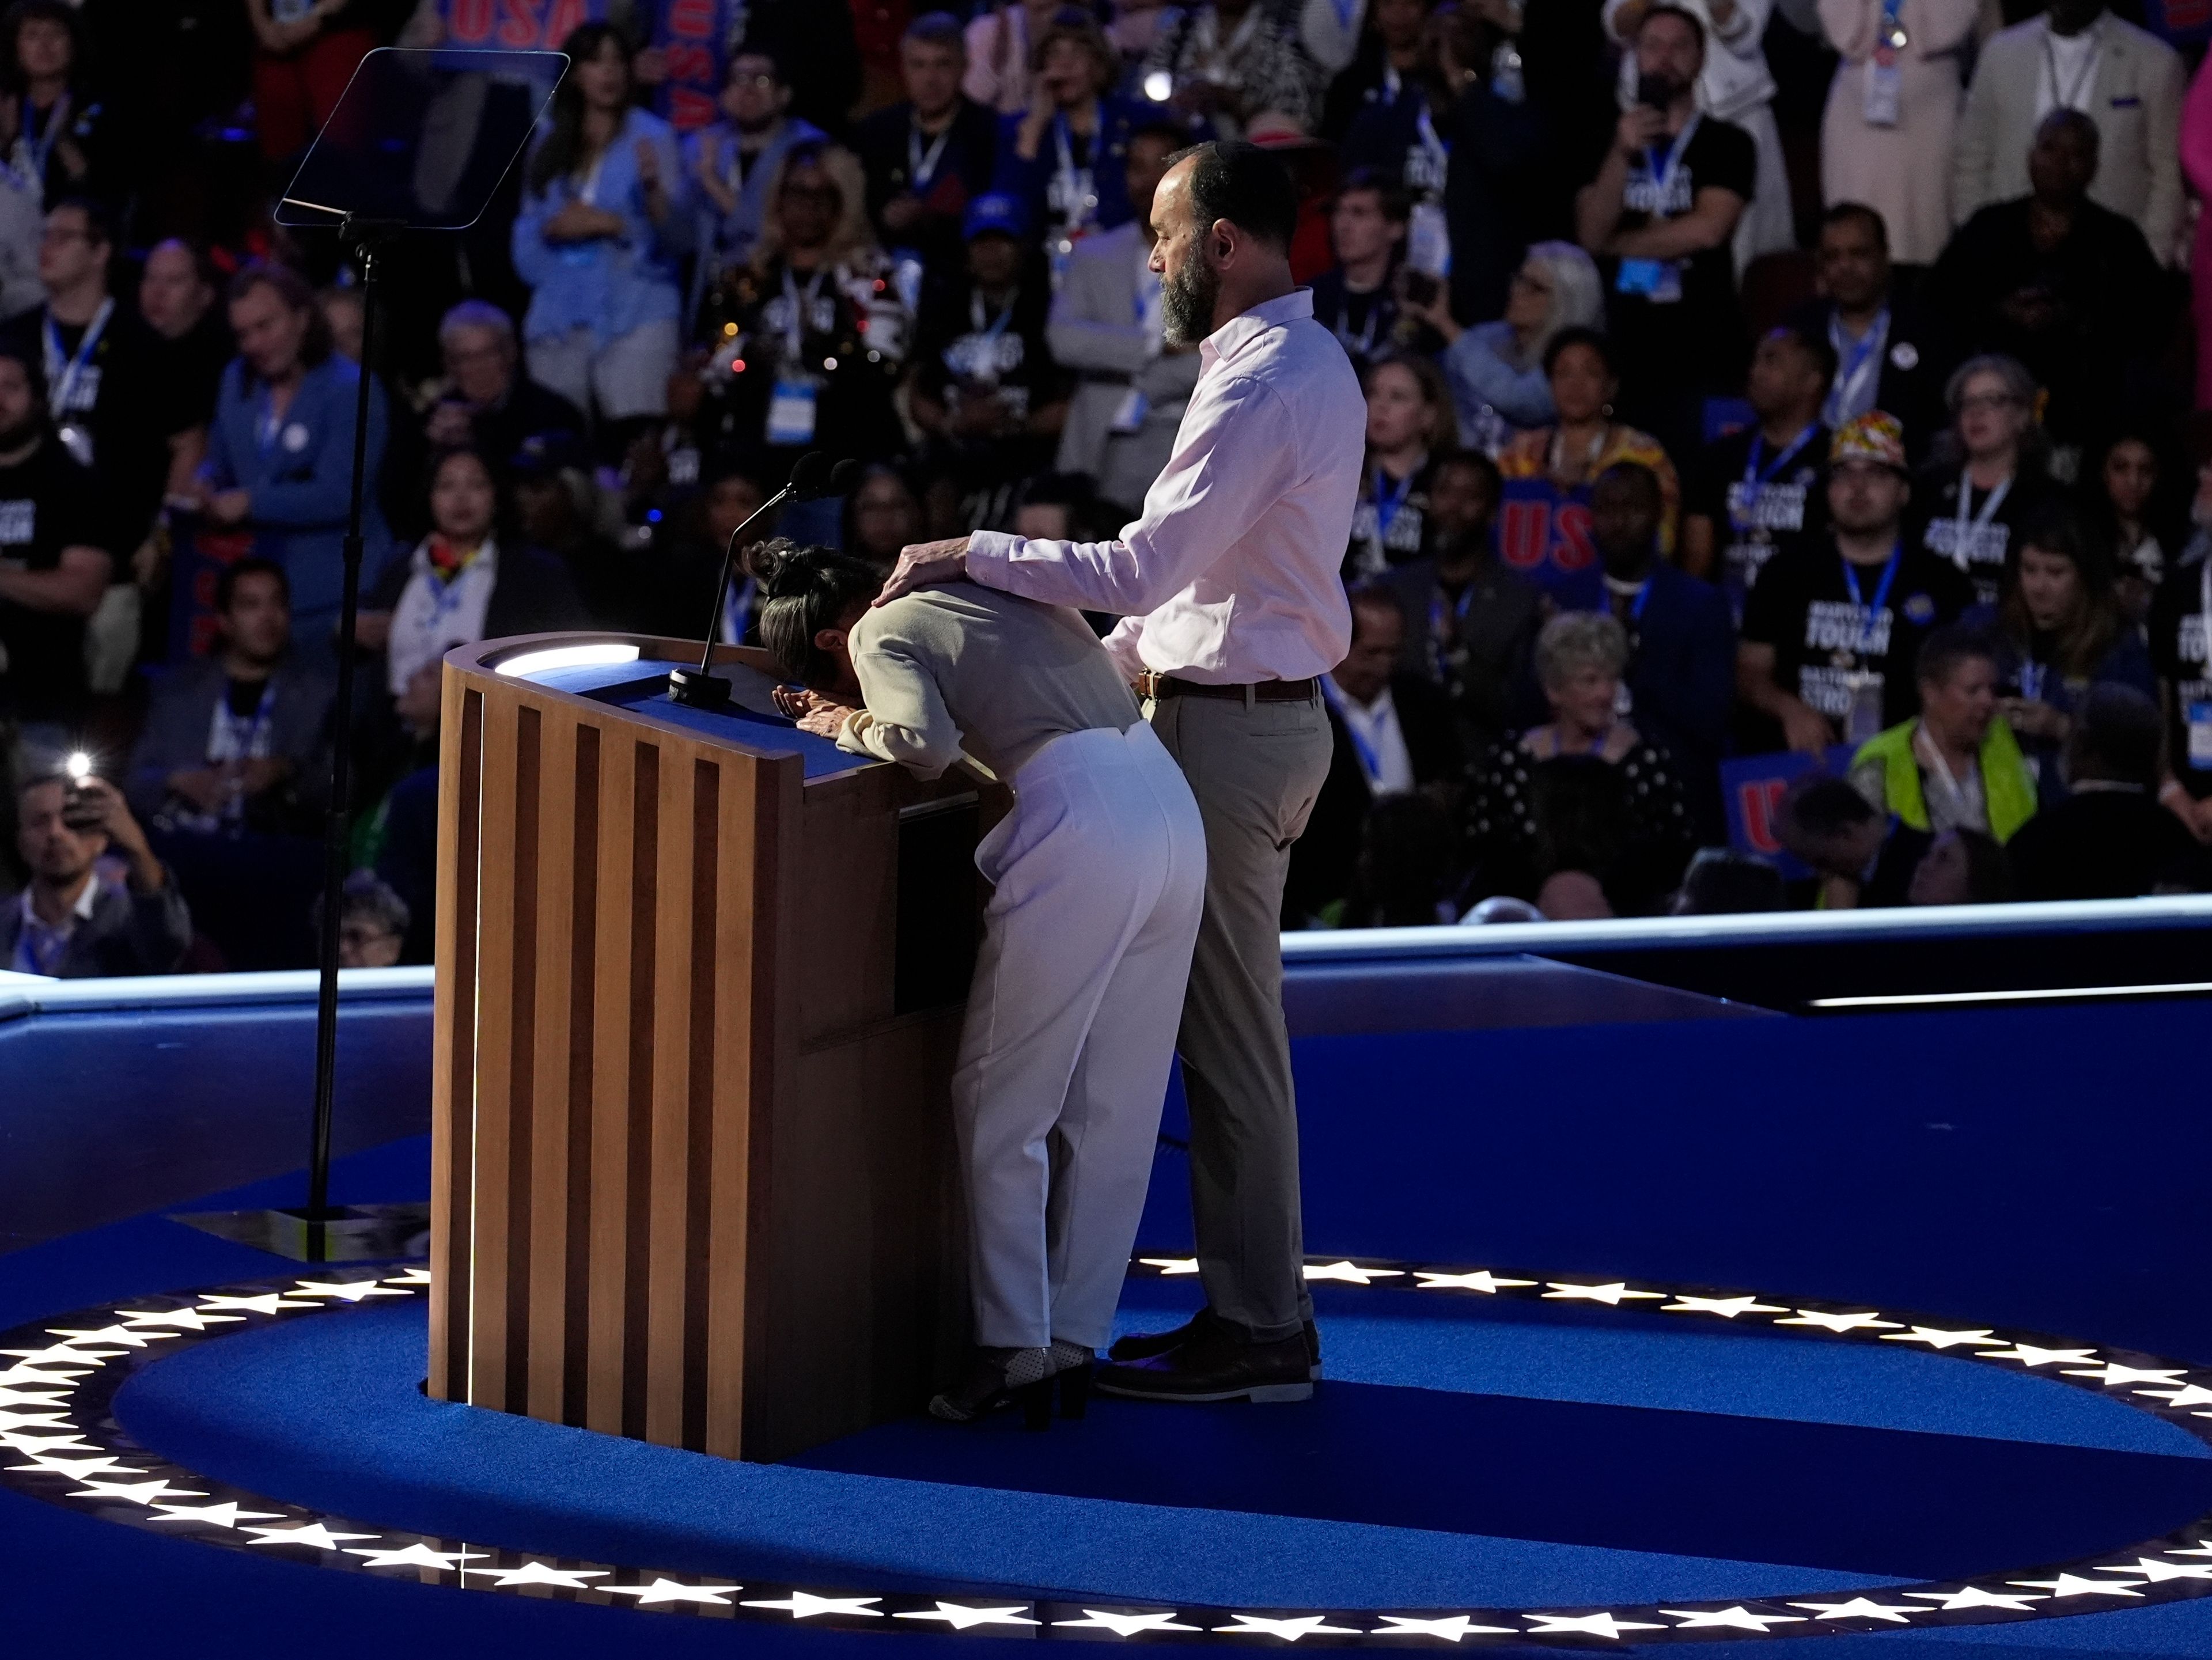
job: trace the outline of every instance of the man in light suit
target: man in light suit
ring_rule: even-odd
[[[1182,147],[1186,134],[1169,123],[1139,127],[1129,137],[1126,177],[1134,217],[1125,224],[1079,239],[1048,320],[1048,338],[1054,357],[1080,376],[1062,430],[1055,471],[1091,477],[1102,499],[1133,516],[1152,483],[1166,464],[1201,362],[1196,350],[1163,346],[1159,278],[1150,271],[1149,207],[1170,156]]]
[[[2171,46],[2108,13],[2101,0],[2052,0],[2045,15],[1999,32],[1984,46],[1955,139],[1953,220],[1961,225],[1984,205],[2028,195],[2027,158],[2041,119],[2062,104],[2086,113],[2099,128],[2100,162],[2091,199],[2135,221],[2160,261],[2172,262],[2184,200],[2178,149],[2178,121],[2185,81],[2182,62]]]

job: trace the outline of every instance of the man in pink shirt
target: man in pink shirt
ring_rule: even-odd
[[[1182,1329],[1116,1343],[1099,1387],[1115,1394],[1181,1401],[1307,1399],[1320,1356],[1303,1274],[1295,1103],[1280,994],[1279,915],[1290,847],[1303,830],[1331,763],[1332,739],[1317,680],[1347,653],[1351,617],[1339,575],[1358,487],[1366,411],[1355,373],[1287,265],[1297,198],[1279,162],[1250,143],[1201,144],[1176,157],[1153,198],[1152,270],[1162,277],[1166,340],[1200,347],[1201,368],[1170,461],[1120,541],[1083,544],[986,532],[906,549],[882,599],[960,577],[1040,601],[1121,614],[1107,645],[1137,684],[1155,731],[1183,768],[1205,821],[1208,864],[1205,910],[1178,1037],[1190,1110],[1193,1203],[1206,1310]]]

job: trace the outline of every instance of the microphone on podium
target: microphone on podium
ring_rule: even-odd
[[[722,562],[702,656],[696,667],[684,666],[670,671],[668,696],[673,701],[696,708],[722,709],[732,701],[730,683],[711,674],[710,667],[714,636],[720,629],[733,569],[745,532],[757,521],[788,502],[808,502],[847,495],[857,485],[863,468],[859,461],[849,458],[832,463],[827,453],[818,450],[805,453],[793,466],[786,486],[746,519],[731,535]]]

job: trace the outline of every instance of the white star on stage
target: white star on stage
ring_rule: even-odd
[[[1467,1636],[1475,1634],[1518,1634],[1518,1628],[1490,1627],[1474,1624],[1470,1616],[1462,1614],[1443,1618],[1427,1619],[1382,1615],[1391,1628],[1374,1630],[1367,1634],[1376,1638],[1427,1636],[1457,1643]]]
[[[1942,1350],[1962,1345],[1998,1345],[2002,1343],[1989,1329],[1954,1330],[1915,1325],[1907,1332],[1886,1334],[1881,1341],[1928,1343],[1933,1349]]]
[[[1198,1260],[1194,1257],[1187,1259],[1139,1259],[1141,1264],[1158,1268],[1164,1277],[1195,1274],[1199,1272]]]
[[[66,1413],[57,1405],[46,1411],[25,1413],[0,1410],[0,1432],[44,1428],[68,1428]]]
[[[299,1545],[322,1551],[335,1551],[340,1548],[340,1541],[374,1539],[380,1535],[331,1532],[326,1523],[319,1522],[300,1526],[283,1528],[247,1527],[241,1530],[258,1536],[251,1542],[257,1545]]]
[[[399,1549],[380,1548],[347,1548],[345,1554],[364,1559],[364,1566],[370,1568],[410,1567],[454,1571],[455,1564],[469,1560],[482,1560],[488,1553],[473,1553],[464,1550],[439,1552],[419,1541]]]
[[[48,1329],[48,1334],[63,1339],[69,1345],[84,1344],[137,1349],[144,1347],[173,1334],[132,1329],[119,1325],[111,1325],[96,1330],[73,1330],[63,1329]]]
[[[1625,1299],[1662,1300],[1663,1293],[1628,1289],[1624,1281],[1593,1286],[1553,1282],[1547,1282],[1548,1288],[1542,1295],[1548,1299],[1571,1299],[1591,1300],[1614,1306]]]
[[[1744,1313],[1787,1313],[1784,1308],[1759,1304],[1753,1296],[1747,1295],[1723,1298],[1713,1298],[1684,1295],[1662,1307],[1662,1312],[1697,1312],[1711,1314],[1730,1320]]]
[[[1501,1288],[1533,1286],[1536,1281],[1497,1277],[1486,1269],[1463,1274],[1449,1274],[1416,1270],[1421,1283],[1419,1289],[1462,1288],[1494,1295]]]
[[[157,1521],[194,1521],[226,1529],[236,1529],[243,1520],[280,1519],[281,1513],[244,1511],[234,1501],[210,1506],[191,1506],[163,1504],[155,1507],[162,1513],[150,1519]]]
[[[2169,1391],[2152,1389],[2139,1389],[2133,1392],[2148,1397],[2162,1400],[2170,1410],[2212,1403],[2212,1389],[2198,1384],[2187,1384]]]
[[[17,1357],[24,1365],[79,1366],[97,1365],[116,1357],[117,1350],[99,1353],[88,1352],[64,1343],[40,1349],[0,1349],[0,1356]]]
[[[734,1584],[714,1587],[686,1585],[664,1578],[657,1578],[650,1585],[595,1588],[613,1594],[635,1596],[641,1607],[671,1602],[691,1602],[712,1606],[728,1607],[727,1595],[742,1588]]]
[[[123,1468],[118,1456],[111,1456],[82,1459],[57,1458],[50,1455],[36,1458],[31,1463],[6,1467],[11,1470],[58,1475],[74,1481],[84,1481],[94,1475],[106,1474],[132,1475],[147,1475],[145,1470]]]
[[[836,1614],[884,1618],[883,1611],[872,1606],[879,1597],[839,1598],[824,1596],[794,1590],[787,1599],[767,1601],[746,1601],[744,1607],[787,1610],[796,1620],[823,1614]]]
[[[978,1626],[996,1625],[1037,1627],[1042,1622],[1022,1615],[1022,1605],[979,1608],[939,1600],[933,1610],[901,1612],[894,1617],[915,1620],[943,1620],[959,1631]]]
[[[1273,1618],[1238,1614],[1231,1616],[1239,1624],[1212,1628],[1214,1633],[1230,1635],[1254,1634],[1272,1636],[1293,1643],[1309,1634],[1364,1634],[1358,1628],[1334,1627],[1326,1623],[1326,1616],[1318,1614],[1283,1618]]]
[[[164,1478],[134,1484],[87,1481],[82,1488],[67,1495],[70,1497],[88,1497],[122,1499],[151,1507],[168,1497],[209,1497],[202,1491],[175,1488]]]
[[[2164,1562],[2148,1557],[2139,1557],[2136,1564],[2123,1566],[2100,1566],[2097,1571],[2102,1572],[2141,1575],[2149,1582],[2159,1583],[2183,1579],[2212,1579],[2212,1564],[2192,1563],[2180,1564]]]
[[[1683,1622],[1678,1629],[1722,1627],[1741,1629],[1763,1633],[1768,1625],[1782,1623],[1805,1623],[1805,1616],[1753,1614],[1740,1604],[1726,1609],[1717,1611],[1690,1611],[1663,1608],[1660,1612],[1680,1619]]]
[[[327,1297],[343,1299],[351,1304],[370,1296],[406,1296],[411,1294],[405,1290],[386,1286],[377,1279],[341,1282],[325,1282],[301,1280],[285,1295],[296,1298]]]
[[[1364,1286],[1377,1279],[1391,1277],[1404,1277],[1402,1271],[1376,1268],[1361,1268],[1347,1260],[1328,1265],[1305,1264],[1303,1271],[1304,1279],[1310,1281],[1333,1280]]]
[[[609,1570],[561,1570],[539,1561],[532,1561],[516,1568],[462,1569],[464,1575],[496,1577],[495,1590],[537,1584],[581,1590],[594,1589],[583,1583],[588,1578],[605,1576]]]
[[[1532,1627],[1534,1633],[1543,1635],[1579,1633],[1617,1639],[1622,1632],[1638,1630],[1663,1630],[1668,1628],[1656,1624],[1617,1620],[1609,1610],[1580,1616],[1564,1616],[1532,1613],[1525,1616],[1531,1620],[1543,1622]]]
[[[36,1458],[52,1450],[96,1453],[101,1450],[85,1440],[81,1432],[50,1436],[35,1436],[21,1431],[10,1431],[0,1433],[0,1445]]]
[[[1907,1623],[1910,1616],[1926,1612],[1911,1605],[1884,1605],[1861,1596],[1842,1603],[1828,1603],[1794,1601],[1789,1605],[1810,1611],[1824,1621],[1838,1621],[1854,1619],[1867,1619],[1894,1623]]]
[[[67,1390],[26,1390],[0,1388],[0,1408],[61,1408],[64,1404]]]
[[[2083,1370],[2069,1370],[2063,1375],[2069,1377],[2095,1378],[2108,1388],[2124,1383],[2146,1383],[2164,1385],[2179,1385],[2184,1376],[2183,1369],[2140,1369],[2116,1363],[2109,1363],[2102,1367]]]
[[[2125,1583],[2094,1581],[2061,1572],[2052,1581],[2014,1581],[2010,1584],[2051,1592],[2052,1600],[2086,1596],[2140,1596],[2141,1580]]]
[[[281,1309],[306,1309],[316,1306],[313,1303],[289,1299],[282,1293],[272,1292],[260,1295],[241,1297],[208,1293],[198,1301],[195,1311],[204,1313],[242,1310],[273,1316]]]
[[[209,1314],[195,1310],[185,1309],[167,1311],[150,1311],[116,1310],[118,1317],[133,1325],[153,1326],[173,1326],[197,1331],[216,1323],[240,1323],[244,1316],[233,1315]]]
[[[1978,1608],[2000,1608],[2018,1612],[2034,1612],[2031,1605],[2045,1599],[2039,1596],[1991,1591],[1978,1586],[1968,1585],[1950,1592],[1926,1592],[1907,1591],[1905,1595],[1931,1601],[1938,1604],[1937,1611],[1958,1611]]]
[[[1839,1334],[1858,1329],[1900,1329],[1899,1323],[1885,1320],[1874,1312],[1838,1314],[1799,1309],[1795,1317],[1776,1321],[1778,1326],[1813,1326]]]
[[[2094,1361],[2094,1349],[2048,1349],[2021,1343],[2006,1349],[1982,1353],[1974,1358],[1990,1360],[2014,1360],[2031,1369],[2051,1364],[2083,1365]]]
[[[27,1362],[0,1371],[0,1386],[21,1384],[65,1389],[89,1373],[82,1369],[62,1371],[40,1370]]]
[[[405,1268],[398,1274],[386,1277],[386,1283],[397,1286],[426,1286],[433,1283],[433,1275],[428,1268],[417,1266]]]
[[[1106,1629],[1124,1639],[1145,1631],[1200,1632],[1203,1628],[1177,1622],[1175,1611],[1152,1611],[1132,1614],[1085,1608],[1084,1620],[1053,1621],[1056,1628]]]

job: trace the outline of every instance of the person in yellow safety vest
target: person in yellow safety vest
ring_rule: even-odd
[[[1917,656],[1917,674],[1923,713],[1917,718],[1882,731],[1863,745],[1853,758],[1850,781],[1871,803],[1895,815],[1903,826],[1934,836],[1960,829],[1983,831],[2003,843],[2036,812],[2036,787],[2016,739],[1996,709],[1995,661],[1987,638],[1966,625],[1951,625],[1930,634]]]

